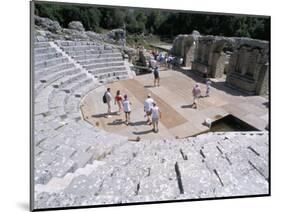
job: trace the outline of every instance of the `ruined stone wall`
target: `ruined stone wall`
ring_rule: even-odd
[[[257,40],[248,38],[230,38],[219,36],[213,36],[209,35],[205,36],[184,35],[180,35],[175,39],[171,53],[176,56],[184,58],[184,66],[191,66],[192,70],[201,74],[207,77],[216,78],[221,78],[225,74],[227,75],[226,79],[226,83],[231,86],[251,94],[263,95],[267,93],[268,91],[269,51],[269,43],[266,41]]]
[[[234,44],[234,40],[230,38],[221,37],[215,36],[201,36],[198,40],[198,46],[196,50],[195,58],[192,64],[192,70],[198,71],[200,73],[204,74],[209,77],[215,78],[219,78],[223,76],[226,65],[228,64],[229,58],[225,52],[224,51],[225,48],[229,48],[232,49]]]
[[[246,38],[236,38],[236,47],[230,60],[229,65],[226,81],[227,84],[240,89],[250,94],[264,95],[268,92],[269,58],[269,43],[266,41],[257,40]]]
[[[172,54],[178,57],[183,58],[183,62],[185,66],[190,67],[191,67],[192,63],[194,59],[195,53],[197,46],[198,38],[200,35],[199,33],[195,32],[194,32],[190,35],[178,35],[175,39],[173,43],[173,48],[172,46],[171,52]]]

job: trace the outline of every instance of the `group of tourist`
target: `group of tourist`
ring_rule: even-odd
[[[152,60],[153,60],[158,62],[159,66],[164,66],[170,69],[171,67],[171,69],[182,66],[183,64],[183,58],[174,56],[171,55],[163,52],[158,53],[156,50],[156,52],[152,51],[150,59],[150,62]],[[149,65],[150,65],[150,63],[149,61]]]
[[[147,124],[149,125],[153,125],[153,129],[152,130],[156,133],[159,131],[158,126],[159,119],[161,118],[161,112],[156,102],[152,99],[151,94],[147,94],[147,98],[144,102],[144,109],[145,115],[144,115],[147,119]],[[117,90],[114,100],[115,106],[117,103],[118,109],[118,110],[117,114],[120,115],[123,111],[125,115],[125,124],[128,125],[130,124],[131,104],[132,105],[131,101],[129,99],[127,94],[126,93],[123,97],[121,94],[120,90]],[[104,92],[103,101],[106,105],[107,104],[108,111],[107,112],[106,117],[111,117],[112,111],[112,106],[113,98],[111,94],[111,89],[109,88],[108,87],[105,93]]]
[[[152,130],[156,133],[159,131],[158,124],[161,117],[161,112],[156,102],[151,96],[151,94],[148,94],[146,99],[144,102],[144,109],[146,120],[147,118],[146,123],[149,125],[153,125],[153,129]],[[114,98],[114,102],[115,106],[117,103],[118,109],[117,114],[120,115],[123,111],[125,115],[125,124],[128,125],[130,124],[131,107],[132,103],[129,99],[127,94],[126,93],[123,97],[121,94],[120,90],[117,90],[116,94]],[[108,105],[107,106],[108,110],[107,111],[106,117],[111,117],[112,111],[112,106],[113,98],[111,94],[111,89],[107,87],[106,93],[105,91],[103,98],[103,102]],[[196,83],[192,90],[193,100],[192,108],[197,108],[198,106],[198,102],[202,95],[201,89],[198,83]],[[206,86],[205,97],[208,97],[210,94],[211,82],[208,78],[206,81]]]

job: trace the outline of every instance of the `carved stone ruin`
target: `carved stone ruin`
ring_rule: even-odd
[[[268,41],[264,41],[247,38],[230,38],[219,36],[213,36],[209,35],[205,36],[196,35],[192,34],[193,35],[178,35],[174,41],[171,53],[176,56],[184,58],[184,66],[191,66],[192,70],[206,77],[217,78],[223,78],[226,74],[226,83],[231,86],[250,94],[257,95],[263,95],[268,93],[268,89],[269,45]]]
[[[216,36],[203,36],[198,39],[198,46],[195,52],[195,58],[192,64],[192,69],[201,73],[208,77],[217,78],[222,77],[224,73],[226,73],[231,52],[233,48],[235,40],[231,38],[220,37]]]
[[[266,41],[257,40],[246,38],[236,38],[236,48],[230,60],[229,65],[226,81],[227,84],[240,89],[250,94],[254,94],[261,95],[267,94],[268,90],[269,60],[269,43]]]
[[[197,45],[198,37],[201,35],[196,31],[192,31],[194,32],[190,35],[178,35],[174,41],[173,46],[172,50],[171,48],[171,53],[176,56],[182,58],[183,58],[183,65],[187,67],[191,67],[192,63],[192,62],[194,59],[195,52]]]

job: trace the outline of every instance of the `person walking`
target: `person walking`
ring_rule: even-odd
[[[154,75],[154,87],[156,87],[156,84],[159,88],[160,84],[160,79],[159,72],[159,68],[157,65],[154,69],[153,73]]]
[[[201,95],[201,90],[198,83],[197,82],[193,88],[192,92],[193,96],[193,102],[192,107],[196,109],[198,105],[198,100]]]
[[[161,119],[161,112],[155,101],[153,103],[153,107],[151,109],[152,122],[153,126],[153,130],[156,134],[159,130],[158,125],[159,119]]]
[[[210,95],[211,82],[210,79],[207,79],[206,84],[206,90],[205,97],[209,97]]]
[[[123,98],[120,93],[120,89],[119,91],[118,89],[115,97],[115,106],[117,103],[118,107],[118,114],[121,114],[122,110],[122,106]]]
[[[110,92],[110,88],[107,88],[107,91],[105,93],[103,98],[105,103],[106,103],[108,108],[106,117],[111,117],[110,114],[112,113],[111,108],[111,106],[112,96]]]
[[[147,118],[147,124],[150,125],[152,124],[151,119],[151,109],[153,106],[153,102],[155,101],[151,98],[151,94],[149,94],[148,93],[147,98],[144,103],[144,109],[145,115]]]
[[[131,103],[128,99],[128,96],[125,94],[124,96],[123,105],[125,116],[125,123],[127,126],[130,122],[131,105]]]

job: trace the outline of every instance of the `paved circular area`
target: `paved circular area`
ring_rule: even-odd
[[[208,128],[203,124],[205,119],[209,118],[213,120],[232,114],[242,120],[259,129],[263,130],[267,123],[268,111],[264,104],[267,100],[258,96],[244,96],[243,94],[226,87],[218,87],[216,82],[212,83],[211,93],[210,97],[200,98],[198,108],[194,109],[191,107],[193,99],[191,94],[194,84],[202,79],[192,77],[177,71],[161,71],[161,83],[160,87],[154,87],[152,74],[138,76],[133,79],[116,82],[98,88],[89,93],[83,100],[81,109],[85,120],[94,126],[105,130],[114,133],[129,137],[129,139],[135,139],[137,136],[150,139],[184,137],[193,136],[208,131]],[[117,114],[118,106],[113,104],[113,112],[111,117],[106,118],[107,105],[102,102],[102,97],[107,87],[111,87],[111,91],[113,98],[117,90],[120,90],[122,95],[127,94],[132,103],[131,124],[126,127],[124,114]],[[156,101],[162,113],[162,118],[159,125],[159,131],[157,134],[152,131],[152,127],[146,124],[146,118],[144,117],[143,104],[148,93],[152,93],[152,98]],[[200,85],[203,96],[205,93],[205,84],[201,81]]]

